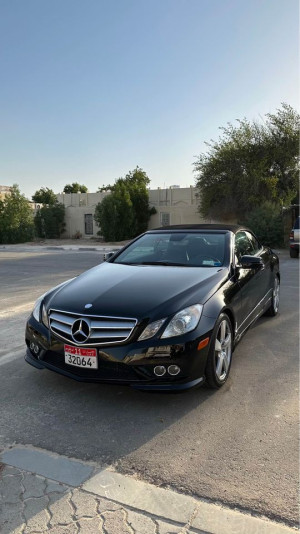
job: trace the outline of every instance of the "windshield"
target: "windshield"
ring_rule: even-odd
[[[196,267],[218,267],[224,265],[225,249],[225,233],[186,232],[169,233],[150,233],[143,236],[133,243],[116,257],[113,263],[136,265],[162,265]]]

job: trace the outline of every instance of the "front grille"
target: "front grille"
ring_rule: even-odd
[[[136,319],[129,318],[107,317],[88,315],[83,315],[57,310],[50,309],[49,314],[49,323],[51,331],[57,336],[66,341],[80,345],[97,345],[122,343],[129,339],[137,323]]]

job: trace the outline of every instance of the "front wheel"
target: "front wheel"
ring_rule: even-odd
[[[212,338],[206,366],[206,380],[208,385],[212,388],[220,388],[226,381],[229,375],[232,357],[233,338],[232,327],[229,317],[224,313],[222,313],[217,320]]]
[[[265,315],[269,316],[273,316],[273,317],[277,315],[279,309],[280,291],[280,282],[278,276],[276,276],[274,281],[274,285],[272,295],[271,305],[270,306],[265,313]]]

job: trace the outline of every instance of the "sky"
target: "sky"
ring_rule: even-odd
[[[198,155],[206,150],[205,142],[220,137],[219,127],[237,119],[262,120],[266,113],[275,112],[284,101],[299,110],[298,38],[299,32],[298,0],[0,0],[0,185],[17,184],[28,199],[39,187],[50,187],[58,194],[66,184],[76,181],[85,184],[92,193],[101,185],[112,183],[139,165],[151,179],[150,188],[195,185],[193,165]]]

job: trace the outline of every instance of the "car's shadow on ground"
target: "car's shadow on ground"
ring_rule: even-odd
[[[202,387],[180,393],[150,392],[139,391],[125,386],[77,382],[47,370],[39,371],[19,360],[5,366],[5,372],[9,373],[10,386],[7,390],[5,400],[9,413],[12,409],[20,414],[14,416],[15,424],[9,429],[10,441],[42,447],[69,456],[111,464],[130,452],[135,450],[200,405],[208,401],[217,391]]]

